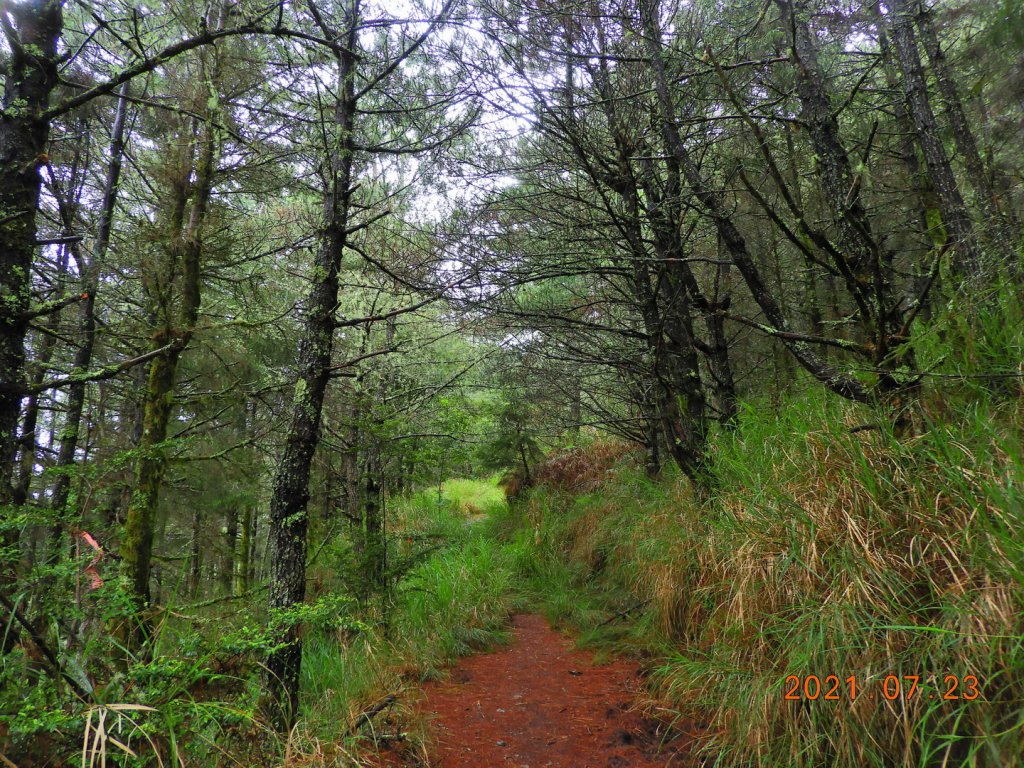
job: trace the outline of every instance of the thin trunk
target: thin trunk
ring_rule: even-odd
[[[95,243],[91,257],[80,265],[82,293],[86,296],[79,305],[79,323],[80,339],[73,363],[73,372],[85,372],[91,364],[96,338],[95,300],[99,281],[99,271],[104,263],[110,240],[124,152],[124,135],[127,111],[127,84],[119,89],[109,148],[110,156],[97,225]],[[68,389],[65,424],[61,434],[56,465],[59,470],[53,492],[51,507],[59,516],[52,533],[53,542],[59,541],[64,524],[71,483],[71,474],[65,470],[73,465],[78,445],[87,387],[84,382],[73,382]]]
[[[17,478],[14,485],[13,500],[15,504],[24,504],[28,498],[37,460],[37,450],[38,438],[37,431],[41,393],[31,393],[25,401],[21,432],[18,442],[21,456],[18,468]],[[30,384],[37,386],[44,380],[48,372],[56,346],[56,333],[59,329],[60,313],[55,311],[47,319],[47,329],[51,332],[43,334],[37,356],[31,367],[34,368]],[[65,252],[60,260],[57,284],[62,287],[66,284],[67,257]]]
[[[59,180],[51,173],[51,193],[56,200],[61,224],[62,235],[72,237],[75,233],[82,192],[82,180],[88,164],[87,154],[90,141],[89,127],[85,120],[79,120],[80,138],[75,144],[74,154],[70,168],[70,177],[67,189],[62,189]],[[27,399],[21,440],[22,446],[22,459],[18,480],[15,487],[15,503],[24,503],[28,497],[36,463],[36,449],[38,441],[36,432],[41,394],[32,392]],[[48,333],[44,334],[40,351],[34,365],[35,371],[32,384],[39,385],[47,374],[54,352],[60,326],[61,311],[51,312],[47,319]],[[57,294],[62,295],[66,292],[69,262],[72,257],[78,269],[82,270],[84,261],[77,240],[60,246],[56,278]],[[51,418],[51,432],[55,421]],[[52,438],[46,445],[52,446]]]
[[[174,403],[174,383],[179,358],[194,334],[201,300],[201,282],[200,265],[203,250],[202,229],[208,209],[218,155],[216,129],[208,125],[200,142],[200,157],[196,165],[194,186],[188,185],[189,174],[185,173],[172,208],[171,223],[170,264],[180,265],[180,275],[164,276],[173,279],[178,276],[180,286],[176,316],[168,316],[171,310],[165,307],[161,325],[154,334],[151,343],[155,349],[174,343],[169,351],[151,361],[145,399],[142,433],[134,477],[134,488],[127,512],[121,546],[121,552],[126,570],[130,577],[137,606],[141,609],[150,604],[149,578],[160,489],[166,469],[165,443]],[[187,199],[194,196],[186,221]]]
[[[724,312],[729,309],[731,302],[731,292],[727,289],[723,289],[721,284],[727,279],[729,266],[720,263],[716,268],[714,291],[702,311],[708,335],[706,356],[712,383],[712,391],[719,422],[726,429],[733,429],[736,425],[738,413],[738,397],[729,341],[726,331]],[[723,262],[722,245],[720,239],[716,238],[718,246],[718,260]]]
[[[381,459],[379,436],[384,426],[382,417],[378,414],[374,419],[374,427],[370,431],[371,444],[368,451],[365,472],[366,505],[364,515],[364,531],[366,539],[366,569],[365,576],[368,590],[383,591],[387,585],[387,553],[385,509],[383,495],[385,480],[385,468]],[[377,384],[375,400],[378,408],[382,407],[388,394],[396,388],[394,367],[385,362]],[[393,317],[386,320],[385,347],[393,347],[396,331],[396,321]]]
[[[570,388],[570,393],[569,414],[570,424],[569,435],[573,442],[578,442],[580,436],[582,417],[582,387],[580,378],[574,377],[569,384]]]
[[[245,595],[248,591],[250,586],[252,554],[254,549],[254,511],[251,505],[246,505],[242,514],[241,529],[241,538],[237,553],[238,558],[236,569],[238,576],[238,592]]]
[[[198,505],[193,508],[191,524],[192,534],[190,546],[189,573],[187,592],[192,599],[198,596],[202,570],[202,516]]]
[[[651,397],[648,386],[640,392],[640,399],[641,413],[644,421],[645,459],[645,468],[647,476],[653,478],[659,475],[661,471],[661,446],[662,438],[660,422],[657,412],[657,406]]]
[[[700,376],[698,358],[694,342],[694,333],[685,289],[671,278],[659,279],[663,330],[660,342],[665,348],[662,357],[668,384],[662,388],[664,397],[662,405],[663,426],[670,453],[680,467],[697,486],[706,486],[710,480],[707,450],[708,425],[703,383]]]
[[[357,59],[358,1],[354,0],[347,18],[346,45],[336,53],[340,92],[334,107],[334,145],[331,159],[331,179],[323,201],[323,225],[313,267],[310,293],[305,305],[305,317],[297,354],[298,375],[293,398],[291,419],[275,477],[270,509],[270,540],[271,562],[269,608],[278,614],[304,602],[310,466],[319,440],[323,401],[330,376],[341,258],[346,246],[353,181],[354,130],[356,109],[355,82]],[[298,714],[302,642],[295,622],[281,620],[279,641],[282,646],[267,657],[267,683],[272,699],[271,714],[276,726],[287,732]]]
[[[247,579],[251,581],[259,581],[265,576],[267,563],[269,559],[267,555],[268,542],[264,542],[263,555],[259,557],[259,537],[261,532],[260,517],[255,510],[251,510],[251,545],[247,555],[249,564]]]
[[[365,498],[363,517],[364,546],[363,550],[364,566],[363,576],[364,580],[363,589],[365,598],[384,588],[386,576],[386,543],[384,538],[385,530],[381,500],[382,485],[380,479],[379,446],[373,445],[369,449],[366,465],[364,470]]]
[[[21,433],[19,440],[21,455],[17,477],[13,490],[13,503],[21,505],[28,500],[38,458],[39,439],[37,435],[41,393],[33,393],[26,399]],[[34,370],[31,383],[38,386],[47,375],[56,345],[56,340],[60,322],[60,312],[54,312],[47,319],[47,327],[50,332],[43,335],[38,356],[33,365]],[[26,573],[36,563],[40,540],[40,530],[33,528],[29,533],[28,546],[23,548],[23,562]],[[58,269],[59,276],[57,283],[62,293],[65,285],[68,263],[66,247],[62,252]],[[45,535],[43,535],[44,550],[43,557],[45,558]]]
[[[239,509],[236,504],[232,504],[227,511],[224,554],[222,558],[222,570],[221,577],[223,594],[228,595],[233,594],[236,588],[236,568],[240,518]]]
[[[914,125],[916,137],[940,204],[943,221],[956,248],[955,268],[964,277],[978,276],[983,266],[976,239],[973,225],[940,136],[920,58],[913,23],[914,10],[910,0],[892,0],[890,16],[892,40],[902,77],[902,84],[908,112]]]
[[[133,488],[128,504],[121,544],[121,555],[130,578],[137,605],[140,610],[149,605],[151,598],[149,585],[152,553],[155,534],[155,520],[160,488],[165,470],[165,461],[162,445],[166,438],[173,406],[174,380],[179,354],[175,352],[155,358],[151,362],[145,396],[144,415],[142,425],[142,438],[139,445],[140,454],[135,466]]]
[[[361,507],[361,495],[359,485],[359,453],[360,435],[357,427],[351,427],[348,440],[349,448],[341,454],[341,463],[342,488],[340,501],[342,514],[354,525],[358,525],[360,518],[359,514]]]
[[[526,448],[525,441],[522,435],[521,428],[517,425],[516,429],[517,433],[518,450],[522,464],[524,475],[525,486],[529,488],[532,484],[532,480]],[[439,502],[440,500],[442,486],[439,484],[438,488],[439,492]]]

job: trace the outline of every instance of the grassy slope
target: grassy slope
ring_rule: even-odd
[[[545,595],[549,613],[586,629],[623,610],[626,614],[597,632],[604,641],[641,646],[651,656],[653,692],[661,708],[711,721],[706,749],[720,766],[846,766],[1017,765],[1024,750],[1024,613],[1024,559],[1019,532],[1024,519],[1022,415],[1019,397],[999,407],[968,407],[957,425],[934,426],[916,438],[900,440],[876,430],[850,434],[850,426],[865,422],[865,414],[811,399],[744,410],[737,433],[720,439],[715,449],[723,491],[708,504],[696,504],[679,478],[652,483],[627,461],[612,476],[583,491],[537,488],[507,525],[520,547],[533,544],[533,557],[520,551],[519,566]],[[876,693],[876,700],[785,702],[783,680],[787,675],[856,676],[859,685]],[[977,701],[942,701],[945,675],[977,675],[984,695]],[[889,675],[921,675],[919,694],[909,701],[882,701],[879,685]]]

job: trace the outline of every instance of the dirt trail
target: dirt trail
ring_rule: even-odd
[[[542,616],[521,614],[513,619],[513,641],[508,647],[462,660],[446,680],[426,686],[422,711],[432,719],[435,740],[430,763],[433,768],[486,768],[503,765],[518,768],[642,768],[692,765],[683,737],[668,745],[662,744],[662,727],[631,710],[641,682],[636,664],[620,660],[595,667],[591,654],[573,649],[571,641],[549,628]]]

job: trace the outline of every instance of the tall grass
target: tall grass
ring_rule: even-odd
[[[714,764],[726,766],[863,766],[1018,765],[1024,752],[1024,549],[1019,532],[1024,521],[1024,431],[1019,399],[970,399],[955,422],[930,423],[927,407],[917,436],[898,438],[884,429],[850,431],[872,417],[870,412],[807,396],[780,409],[747,405],[735,433],[719,437],[715,455],[722,492],[707,503],[697,503],[680,477],[653,484],[633,466],[624,466],[594,492],[579,496],[543,487],[535,490],[520,509],[519,542],[534,541],[534,573],[546,572],[556,594],[577,589],[592,595],[631,595],[604,601],[603,617],[625,610],[617,641],[639,643],[658,656],[651,682],[660,707],[709,723],[702,747]],[[866,695],[831,701],[785,701],[785,676],[832,675],[855,678]],[[915,698],[886,701],[879,686],[887,675],[920,675],[921,685]],[[945,675],[978,677],[982,694],[977,701],[944,701]],[[571,618],[584,625],[600,623],[577,612]]]

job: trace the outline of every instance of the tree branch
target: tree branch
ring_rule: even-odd
[[[82,383],[110,379],[127,370],[164,354],[180,346],[181,342],[176,340],[169,344],[135,357],[93,372],[72,375],[45,381],[33,386],[22,388],[22,392],[27,395],[40,393],[47,390],[60,388],[73,383]]]
[[[59,311],[69,305],[89,298],[87,293],[69,295],[61,299],[45,303],[22,313],[21,318],[25,321],[30,321]]]

